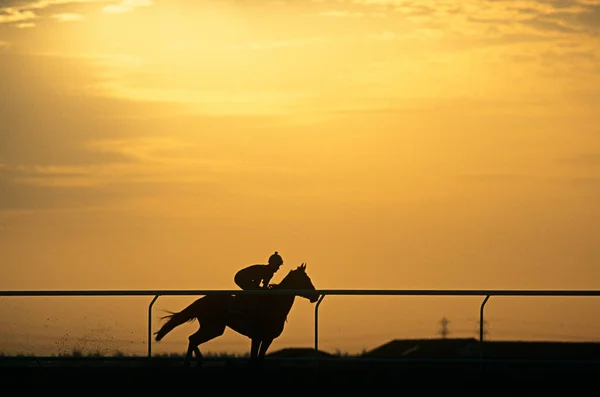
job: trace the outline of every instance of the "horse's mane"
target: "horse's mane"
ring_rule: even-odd
[[[294,270],[290,270],[286,276],[281,280],[281,282],[273,286],[273,289],[282,289],[281,285],[283,284],[285,286],[286,283],[289,283],[290,279],[290,275],[291,276],[298,270],[296,269],[292,269]]]
[[[281,280],[281,282],[272,286],[272,289],[284,289],[286,282],[289,283],[290,279],[290,275],[291,276],[299,269],[292,269],[294,270],[290,270],[286,276]],[[285,322],[288,322],[287,317],[287,315],[285,318]],[[283,283],[283,287],[282,285]]]

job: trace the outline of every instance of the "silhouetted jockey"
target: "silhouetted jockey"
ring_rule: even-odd
[[[282,257],[276,252],[268,258],[268,264],[257,264],[249,266],[238,271],[234,278],[235,283],[243,290],[269,289],[275,284],[270,284],[270,281],[283,263]],[[254,311],[259,297],[253,296],[248,296],[245,302],[249,302],[247,309]]]
[[[282,257],[276,252],[269,257],[268,264],[258,264],[252,265],[238,271],[234,278],[235,283],[243,290],[268,289],[270,281],[283,263]]]

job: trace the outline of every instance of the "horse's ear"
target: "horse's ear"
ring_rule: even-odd
[[[307,269],[306,268],[306,264],[304,263],[299,267],[303,270]]]

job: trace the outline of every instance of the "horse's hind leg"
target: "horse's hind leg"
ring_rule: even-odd
[[[201,344],[211,340],[223,334],[225,330],[225,326],[210,327],[201,326],[199,330],[188,338],[189,340],[188,348],[185,360],[185,365],[189,366],[192,355],[192,353],[195,353],[198,364],[200,367],[202,365],[203,357],[198,346]]]

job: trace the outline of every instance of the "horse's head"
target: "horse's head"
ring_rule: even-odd
[[[286,289],[316,291],[316,290],[309,277],[306,272],[306,264],[303,263],[295,269],[290,271],[280,284],[280,286],[285,286]],[[299,295],[307,299],[312,303],[316,302],[319,298],[319,294],[315,292],[308,292],[305,294]]]

